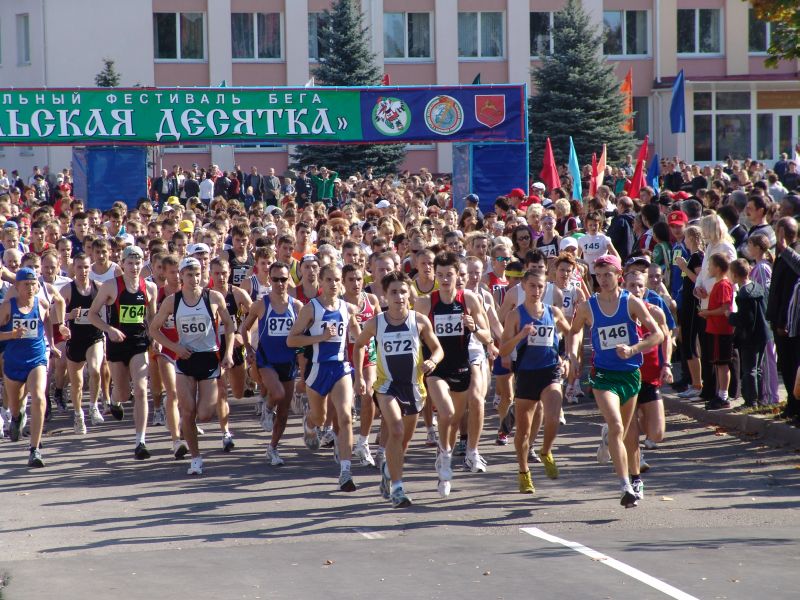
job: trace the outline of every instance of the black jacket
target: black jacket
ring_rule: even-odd
[[[635,215],[632,213],[622,213],[613,217],[607,231],[607,235],[611,240],[612,244],[619,254],[623,265],[633,250],[635,243],[635,238],[633,226]]]
[[[765,345],[768,340],[773,338],[766,317],[767,302],[765,289],[759,284],[751,281],[739,289],[736,296],[736,302],[737,312],[729,314],[728,322],[735,328],[734,339],[737,344],[750,344],[757,347]]]
[[[766,317],[774,330],[786,328],[788,307],[791,299],[793,290],[800,274],[800,255],[791,248],[787,248],[777,258],[774,264],[767,306]]]

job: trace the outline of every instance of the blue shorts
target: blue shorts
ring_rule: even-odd
[[[3,366],[4,375],[15,382],[26,383],[29,376],[32,371],[39,366],[43,366],[47,367],[48,363],[47,358],[31,363],[27,362],[23,364],[16,364],[12,361],[8,361],[8,356]]]
[[[492,373],[497,376],[498,375],[507,375],[511,373],[511,369],[507,369],[502,366],[502,359],[498,356],[495,360],[493,364]]]
[[[307,386],[322,396],[327,396],[339,380],[345,376],[349,375],[352,371],[350,363],[346,361],[338,362],[329,361],[320,363],[309,363],[307,367],[305,380]]]

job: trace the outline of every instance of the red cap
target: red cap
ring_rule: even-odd
[[[674,194],[674,198],[680,200],[685,200],[689,198],[690,197],[688,193],[684,191],[680,191]]]
[[[520,188],[513,188],[508,195],[508,197],[520,198],[524,198],[527,196],[526,195],[525,191]]]
[[[620,259],[618,256],[610,254],[605,254],[598,257],[594,262],[594,266],[597,267],[601,266],[608,265],[615,267],[618,271],[622,271],[622,267]]]
[[[687,215],[685,212],[678,210],[669,213],[667,220],[669,225],[683,224],[687,224],[689,220]]]

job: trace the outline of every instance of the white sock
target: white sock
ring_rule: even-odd
[[[391,488],[392,492],[393,492],[398,489],[402,489],[402,480],[397,480],[399,481],[393,481],[391,484]]]
[[[340,462],[341,468],[341,472],[350,471],[351,469],[351,461],[342,459]]]
[[[136,437],[136,444],[145,444],[145,432],[143,431],[141,432],[137,432]]]
[[[727,390],[720,390],[718,391],[718,395],[723,401],[727,401],[728,399],[728,394]]]

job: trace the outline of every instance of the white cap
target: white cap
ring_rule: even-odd
[[[279,208],[278,206],[274,205],[268,205],[264,210],[265,213],[270,214],[276,210],[280,209]]]
[[[143,259],[144,255],[142,249],[135,245],[132,245],[125,248],[122,255],[122,261],[133,255],[137,256],[138,258]]]
[[[187,250],[187,254],[191,256],[192,255],[205,252],[206,253],[210,253],[210,249],[208,245],[204,243],[197,243],[188,246]]]
[[[544,183],[540,182],[536,182],[531,186],[535,189],[538,189],[542,191],[546,191],[546,187]]]
[[[383,199],[376,204],[376,208],[381,209],[389,208],[391,203],[387,200]]]
[[[578,249],[578,244],[576,239],[572,237],[565,237],[561,239],[559,246],[559,251],[563,251],[570,248]]]
[[[270,222],[265,225],[265,229],[268,230],[266,231],[273,230],[277,232],[278,229],[275,223]]]
[[[179,271],[182,271],[187,268],[193,268],[200,269],[201,265],[199,261],[192,257],[186,257],[181,260],[179,264]]]

